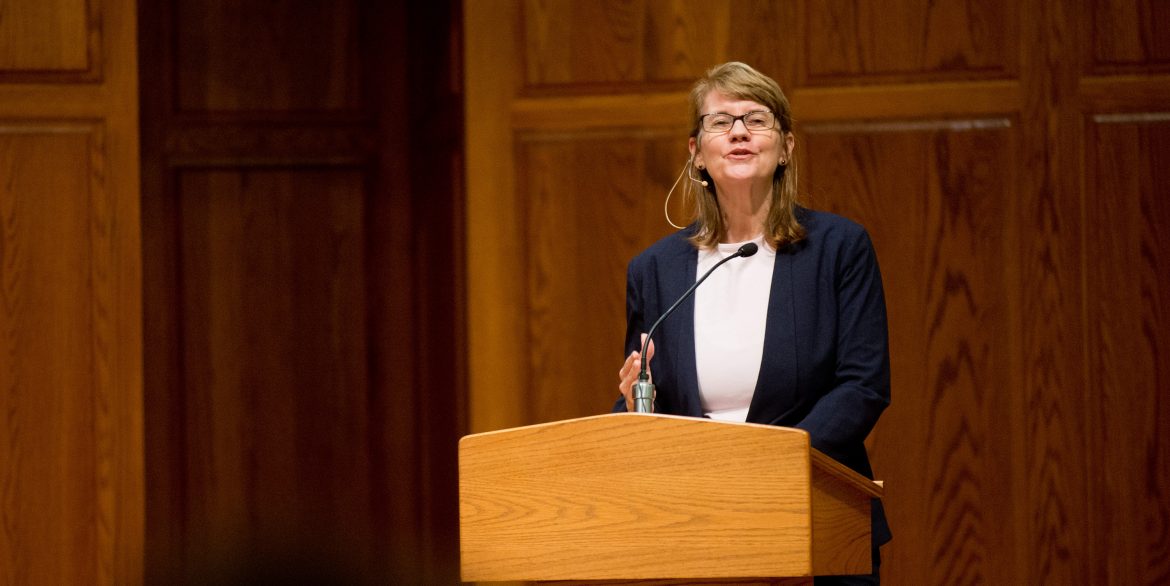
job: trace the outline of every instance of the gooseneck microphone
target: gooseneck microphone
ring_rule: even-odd
[[[706,280],[713,272],[725,263],[737,257],[750,257],[758,251],[758,245],[752,241],[743,245],[734,253],[719,261],[700,278],[672,305],[655,321],[649,331],[641,349],[641,366],[637,380],[633,386],[635,412],[644,413],[653,413],[653,401],[655,386],[649,381],[648,368],[648,362],[645,358],[647,349],[658,326],[677,309],[680,304],[691,296],[700,284]]]

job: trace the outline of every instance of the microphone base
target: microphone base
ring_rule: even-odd
[[[643,413],[653,413],[653,401],[655,390],[654,385],[647,381],[639,381],[634,383],[633,387],[634,403],[634,412]]]

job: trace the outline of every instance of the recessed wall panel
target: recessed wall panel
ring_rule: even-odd
[[[889,322],[893,401],[871,438],[876,478],[889,478],[885,502],[897,543],[931,544],[912,560],[900,557],[908,550],[893,545],[881,554],[907,583],[942,584],[966,581],[996,583],[1004,567],[988,561],[1012,555],[1012,538],[1001,530],[1014,519],[1009,479],[1020,472],[1011,452],[1013,405],[1011,368],[1016,364],[1005,341],[1010,331],[1014,300],[1009,285],[1016,262],[1011,250],[1015,188],[1011,172],[1015,135],[1007,120],[861,123],[806,128],[802,158],[808,206],[836,212],[862,224],[871,235],[882,270]]]
[[[186,497],[183,522],[188,526],[187,558],[194,571],[247,560],[249,556],[285,555],[298,550],[315,557],[301,562],[350,564],[355,560],[369,560],[372,529],[364,260],[364,178],[358,170],[187,169],[178,176],[181,360],[183,377]]]
[[[0,513],[4,528],[0,533],[0,583],[89,583],[98,573],[99,560],[109,560],[99,548],[99,528],[113,521],[101,503],[110,497],[111,486],[99,477],[99,471],[109,469],[111,454],[98,447],[109,444],[107,410],[100,410],[97,374],[111,365],[98,363],[109,357],[96,352],[111,340],[100,338],[95,287],[93,166],[94,137],[90,128],[11,127],[0,122],[0,283],[0,370],[3,374],[0,407]]]
[[[1170,37],[1164,33],[1170,28],[1170,4],[1153,0],[1092,0],[1081,9],[1088,11],[1090,17],[1084,20],[1090,40],[1086,45],[1092,51],[1088,62],[1090,70],[1105,73],[1117,71],[1170,71]]]
[[[531,422],[545,422],[608,411],[617,397],[616,374],[624,355],[626,262],[642,249],[672,231],[662,211],[668,189],[687,159],[684,139],[665,135],[640,135],[618,132],[609,134],[528,136],[520,145],[518,155],[521,191],[524,195],[527,236],[525,274],[509,277],[525,279],[529,312],[527,354],[531,379],[523,386]],[[672,199],[672,221],[683,226],[690,221],[678,188]],[[567,394],[566,389],[584,390]]]
[[[1170,316],[1165,313],[1170,304],[1170,199],[1165,186],[1170,182],[1170,112],[1152,115],[1110,116],[1089,122],[1084,167],[1088,171],[1084,201],[1085,216],[1086,320],[1088,367],[1086,432],[1091,475],[1089,509],[1095,512],[1091,534],[1099,550],[1112,552],[1092,581],[1099,583],[1159,583],[1170,580],[1170,557],[1165,546],[1170,527],[1170,508],[1161,479],[1170,477],[1170,357]]]
[[[175,57],[176,107],[179,111],[196,113],[218,112],[238,115],[270,117],[282,113],[352,113],[362,108],[361,68],[358,14],[353,1],[335,2],[320,0],[280,3],[235,2],[224,0],[197,0],[174,3],[171,9]]]
[[[90,20],[88,14],[89,4],[96,4],[99,0],[6,0],[0,8],[0,80],[10,74],[82,72],[90,67]]]
[[[1017,44],[1019,9],[1016,3],[1004,0],[969,2],[962,0],[895,0],[876,3],[857,0],[804,1],[805,19],[804,49],[801,53],[806,85],[830,85],[863,81],[871,83],[997,78],[1013,76],[1018,67]]]

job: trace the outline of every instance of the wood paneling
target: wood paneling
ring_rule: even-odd
[[[1008,559],[1019,543],[1001,531],[1014,517],[1010,485],[1004,483],[1021,464],[1013,461],[1011,431],[1002,425],[1017,413],[1018,403],[1011,390],[1009,373],[1016,364],[1002,338],[1010,329],[1010,263],[1005,263],[1007,235],[1013,230],[1014,185],[1010,171],[1016,139],[1006,119],[885,124],[858,124],[808,128],[803,152],[806,162],[804,180],[813,207],[835,211],[862,223],[870,231],[881,263],[890,322],[894,398],[873,436],[874,465],[880,476],[899,480],[887,483],[888,512],[897,539],[883,550],[883,562],[897,569],[898,582],[928,584],[1011,582],[995,560]]]
[[[1165,186],[1170,179],[1170,112],[1155,116],[1119,116],[1090,122],[1084,163],[1089,175],[1084,196],[1086,227],[1086,300],[1088,397],[1085,427],[1088,452],[1091,522],[1094,551],[1105,552],[1090,581],[1101,584],[1157,584],[1170,582],[1170,549],[1166,546],[1170,527],[1170,502],[1163,479],[1170,478],[1170,384],[1170,356],[1165,349],[1170,345],[1170,294],[1166,276],[1170,271],[1170,200]]]
[[[883,575],[889,583],[1079,584],[1165,583],[1168,502],[1159,480],[1168,475],[1164,345],[1166,227],[1166,154],[1170,147],[1166,41],[1157,35],[1169,14],[1160,2],[1108,0],[1033,3],[902,0],[875,5],[849,0],[760,3],[609,2],[592,5],[532,1],[510,12],[467,1],[469,255],[481,258],[469,267],[469,351],[472,428],[475,432],[597,413],[610,407],[621,339],[621,266],[646,242],[670,230],[661,218],[661,198],[682,162],[688,82],[712,64],[739,58],[776,77],[792,100],[807,204],[854,217],[870,230],[882,264],[890,316],[894,401],[869,440],[877,475],[887,480],[886,506],[895,538],[883,551]]]
[[[662,215],[665,191],[686,161],[687,153],[672,136],[613,134],[532,136],[522,139],[518,160],[520,191],[526,204],[526,257],[521,268],[527,284],[526,305],[529,311],[526,351],[529,384],[520,387],[529,421],[548,422],[591,412],[616,398],[616,370],[595,368],[621,359],[621,351],[606,342],[624,337],[625,260],[669,232]],[[671,199],[674,222],[686,222],[680,187]],[[548,392],[570,383],[581,391],[568,394]],[[598,185],[604,185],[605,205],[598,202]]]
[[[0,5],[0,220],[0,421],[0,582],[16,584],[142,584],[143,508],[142,366],[136,62],[134,3],[125,0],[28,2],[19,0]]]
[[[1082,8],[1090,14],[1082,20],[1088,25],[1089,41],[1085,46],[1090,53],[1086,62],[1092,70],[1138,70],[1154,68],[1163,71],[1170,70],[1170,41],[1163,32],[1170,26],[1170,5],[1154,0],[1135,0],[1126,2],[1113,0],[1094,0]]]
[[[4,391],[0,396],[0,490],[0,510],[6,531],[0,532],[0,579],[9,584],[91,582],[99,563],[110,564],[109,552],[99,551],[98,526],[111,522],[111,511],[102,507],[112,489],[99,475],[111,465],[109,453],[98,448],[109,443],[108,413],[99,407],[103,391],[93,374],[111,367],[102,347],[112,342],[105,317],[95,313],[96,264],[93,231],[108,228],[95,224],[93,187],[94,128],[0,127],[0,166],[6,179],[0,190],[0,257],[3,261],[0,318],[0,370],[4,375]]]
[[[667,0],[603,0],[595,2],[574,2],[570,0],[526,0],[521,11],[524,64],[523,84],[527,93],[606,93],[618,88],[686,87],[712,64],[729,59],[747,60],[772,73],[794,65],[796,52],[790,36],[769,27],[794,14],[794,4],[755,0],[748,2],[717,1],[684,3]]]
[[[961,0],[900,0],[878,4],[853,0],[833,0],[824,2],[803,2],[807,26],[801,31],[804,44],[802,63],[805,83],[821,85],[887,81],[922,81],[960,78],[964,79],[1013,76],[1018,69],[1017,52],[1018,8],[1016,3],[1007,1],[969,2]]]
[[[198,2],[174,2],[170,12],[174,20],[166,24],[174,35],[174,69],[176,109],[186,112],[216,112],[250,116],[270,117],[284,113],[353,113],[364,105],[362,80],[363,54],[360,50],[360,12],[356,1],[333,2],[324,0],[289,3],[255,3],[205,0]]]
[[[18,74],[82,73],[90,68],[96,55],[90,55],[98,48],[100,28],[90,14],[91,6],[95,14],[100,8],[100,0],[8,0],[0,11],[0,81],[11,79],[35,79],[36,75],[23,75]]]
[[[240,3],[211,1],[142,3],[144,86],[159,90],[144,94],[145,319],[150,339],[146,352],[148,435],[147,577],[151,583],[260,582],[369,580],[373,583],[455,583],[458,576],[455,446],[463,424],[462,312],[457,306],[462,276],[459,44],[459,11],[448,2]]]
[[[367,383],[365,379],[363,248],[363,179],[360,173],[340,171],[191,171],[179,175],[181,282],[180,289],[186,435],[187,516],[181,521],[191,529],[190,546],[196,558],[225,551],[252,556],[276,543],[319,544],[324,559],[371,556],[371,489],[369,475]]]

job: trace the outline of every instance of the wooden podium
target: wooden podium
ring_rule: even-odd
[[[542,580],[593,580],[665,583],[677,579],[686,583],[760,580],[871,572],[871,498],[882,496],[882,487],[811,448],[807,434],[796,429],[653,414],[620,413],[564,421],[465,436],[459,444],[460,525],[463,581]]]

